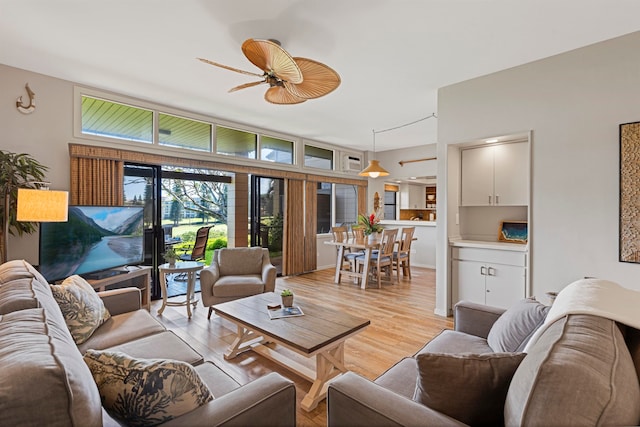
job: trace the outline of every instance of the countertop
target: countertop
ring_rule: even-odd
[[[511,243],[507,242],[493,241],[479,241],[475,240],[453,239],[449,239],[449,244],[454,247],[470,247],[474,248],[495,249],[514,251],[523,252],[528,252],[528,244]]]
[[[383,220],[379,222],[381,225],[404,226],[430,227],[436,227],[436,221],[414,220]]]

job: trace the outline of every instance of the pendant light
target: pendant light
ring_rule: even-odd
[[[380,167],[379,161],[375,159],[375,134],[376,134],[375,130],[372,130],[373,138],[373,159],[369,160],[369,163],[367,167],[359,173],[359,176],[364,176],[372,178],[376,178],[380,176],[388,176],[390,173],[381,166]]]

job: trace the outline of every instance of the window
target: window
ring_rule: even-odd
[[[357,223],[358,207],[357,186],[352,185],[336,184],[322,182],[317,184],[317,234],[325,234],[330,232],[332,225],[348,225]]]
[[[385,190],[384,195],[384,219],[393,220],[397,219],[396,216],[397,208],[396,210],[397,204],[397,191],[393,191]]]
[[[211,151],[211,124],[166,114],[159,113],[159,144],[169,146],[185,148],[203,151]]]
[[[320,182],[317,185],[317,234],[322,234],[329,233],[331,230],[332,194],[331,196],[332,188],[332,184]]]
[[[335,184],[335,219],[334,223],[337,225],[356,224],[358,213],[357,186],[353,185]]]
[[[218,154],[255,159],[256,157],[257,134],[228,128],[220,126],[216,126],[216,149]]]
[[[129,140],[140,142],[149,143],[153,143],[153,112],[149,110],[86,96],[82,96],[82,133],[92,135]]]
[[[309,145],[305,145],[304,166],[309,167],[321,169],[332,170],[333,168],[333,151]]]
[[[293,142],[269,136],[261,136],[260,141],[260,159],[266,161],[289,164],[293,164]]]

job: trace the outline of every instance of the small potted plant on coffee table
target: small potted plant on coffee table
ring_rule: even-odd
[[[292,307],[293,305],[293,293],[290,289],[285,289],[281,292],[281,296],[282,302],[283,307]]]

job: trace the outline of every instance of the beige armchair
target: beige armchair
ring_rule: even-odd
[[[209,307],[208,319],[213,311],[213,305],[265,292],[271,292],[275,291],[276,268],[271,264],[268,249],[259,247],[251,247],[249,248],[224,248],[215,250],[211,265],[200,272],[201,298],[205,307]]]

